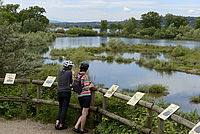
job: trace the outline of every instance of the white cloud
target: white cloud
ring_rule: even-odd
[[[191,9],[189,10],[188,11],[188,15],[199,15],[200,14],[200,10],[195,10]]]
[[[124,11],[126,12],[130,12],[132,10],[130,8],[124,7]]]

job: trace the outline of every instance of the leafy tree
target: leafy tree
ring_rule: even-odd
[[[29,7],[29,9],[25,9],[20,11],[19,13],[20,17],[20,21],[22,22],[22,31],[25,32],[31,32],[44,31],[48,25],[49,24],[49,20],[42,14],[46,12],[45,9],[37,6],[33,6],[35,7]]]
[[[195,27],[196,29],[200,28],[200,17],[197,19],[196,20]]]
[[[103,33],[101,32],[106,32],[107,33],[108,24],[107,20],[101,20],[100,32]]]
[[[111,24],[110,24],[109,28],[111,33],[115,33],[117,29],[117,25],[113,23]]]
[[[129,34],[127,35],[131,34],[136,33],[136,29],[138,25],[137,20],[136,19],[132,17],[133,18],[131,18],[127,20],[125,20],[125,22],[123,32]]]
[[[144,28],[154,27],[157,28],[161,28],[161,24],[162,18],[161,20],[162,17],[156,12],[150,11],[152,12],[145,13],[147,14],[142,14],[141,20],[142,19],[140,22]]]
[[[179,28],[181,26],[186,26],[188,23],[189,25],[189,23],[186,17],[179,16],[175,16],[172,14],[168,14],[165,16],[166,20],[166,27],[172,24],[173,23],[175,24],[173,25],[177,28]]]
[[[8,4],[6,5],[1,5],[0,12],[1,12],[1,16],[3,20],[9,22],[9,24],[11,24],[17,22],[18,22],[18,17],[17,8],[18,10],[20,5],[18,4]]]
[[[171,24],[175,22],[175,18],[173,14],[166,14],[165,17],[166,21],[166,25],[165,26],[167,27]]]
[[[92,24],[91,26],[90,24],[89,29],[92,30],[93,28]]]
[[[40,63],[35,60],[36,58],[35,56],[26,52],[24,52],[25,50],[24,48],[27,46],[26,41],[24,37],[19,36],[18,37],[16,32],[18,32],[20,27],[17,25],[9,25],[6,22],[1,25],[0,26],[0,69],[0,76],[3,77],[4,77],[6,72],[18,73],[16,74],[20,76],[26,75],[24,76],[29,75],[35,72],[35,69],[33,68],[36,68],[40,66]]]
[[[156,32],[156,28],[154,27],[147,27],[149,28],[145,28],[140,31],[140,34],[144,36],[145,35],[154,36],[152,35]]]
[[[188,24],[189,24],[188,19],[185,17],[177,16],[176,18],[175,16],[174,25],[177,29],[178,28],[182,25],[185,26]]]
[[[123,26],[119,21],[117,24],[118,31],[121,31],[123,27]]]
[[[20,11],[19,14],[19,20],[21,23],[22,28],[24,25],[25,19],[26,21],[29,17],[29,14],[27,10],[28,9],[24,9]]]
[[[177,33],[177,29],[174,25],[174,23],[173,23],[166,29],[165,34],[165,38],[172,38],[172,39],[176,37]]]

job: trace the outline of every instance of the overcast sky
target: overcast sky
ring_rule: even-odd
[[[20,9],[26,8],[30,6],[34,6],[37,5],[46,9],[46,15],[50,20],[67,21],[99,21],[103,19],[106,19],[110,21],[119,21],[133,17],[140,20],[141,15],[150,11],[154,11],[159,13],[160,15],[164,15],[168,13],[171,13],[175,15],[187,16],[191,16],[200,17],[200,0],[3,0],[5,5],[10,3],[17,4],[21,4]]]

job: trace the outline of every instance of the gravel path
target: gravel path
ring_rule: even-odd
[[[29,119],[23,120],[6,120],[2,118],[0,118],[0,134],[77,134],[72,131],[72,128],[70,128],[63,130],[55,130],[54,125],[55,124],[44,124],[40,122],[33,121]],[[87,133],[88,134],[92,134],[92,130],[88,130],[91,132]]]

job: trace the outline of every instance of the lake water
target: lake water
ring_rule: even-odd
[[[172,73],[159,72],[142,67],[139,66],[133,62],[130,64],[119,64],[115,62],[111,63],[104,62],[95,60],[96,61],[90,61],[89,75],[92,81],[96,84],[102,83],[108,88],[113,84],[118,83],[119,87],[120,85],[119,90],[128,89],[135,90],[137,86],[145,84],[162,84],[168,87],[170,93],[166,96],[161,97],[165,102],[169,101],[170,103],[174,103],[179,105],[184,112],[189,112],[192,110],[196,109],[200,112],[200,104],[192,104],[188,101],[190,101],[190,96],[195,96],[200,95],[200,75],[193,75],[180,72],[170,72]],[[99,47],[102,43],[106,43],[111,38],[107,37],[67,37],[65,38],[57,38],[53,44],[50,48],[64,49],[74,47],[84,46],[91,47]],[[132,44],[142,44],[146,43],[151,44],[164,46],[173,45],[171,46],[181,45],[189,48],[200,47],[200,42],[190,41],[185,41],[163,40],[155,40],[137,39],[121,38],[125,43]],[[119,56],[126,58],[130,58],[139,59],[140,57],[144,57],[151,58],[151,56],[146,55],[146,56],[139,53],[135,53],[131,54],[129,53],[125,53]],[[158,55],[152,57],[157,58],[161,60],[169,60],[162,54]],[[62,65],[58,60],[52,61],[54,60],[47,59],[44,63],[50,63],[55,62]],[[42,56],[46,57],[50,57],[48,52]],[[99,55],[105,55],[106,57],[107,53],[103,53]]]
[[[59,49],[63,48],[63,49],[71,47],[87,46],[88,47],[97,47],[101,45],[102,44],[104,44],[112,38],[108,37],[66,37],[64,38],[57,38],[55,42],[52,44],[54,44],[54,48],[58,48]],[[174,46],[181,45],[185,47],[191,48],[195,48],[196,47],[200,48],[200,42],[194,41],[185,41],[167,40],[150,40],[146,39],[128,38],[124,38],[116,37],[116,39],[120,39],[124,41],[127,44],[149,44],[163,46],[167,46],[171,45]]]

